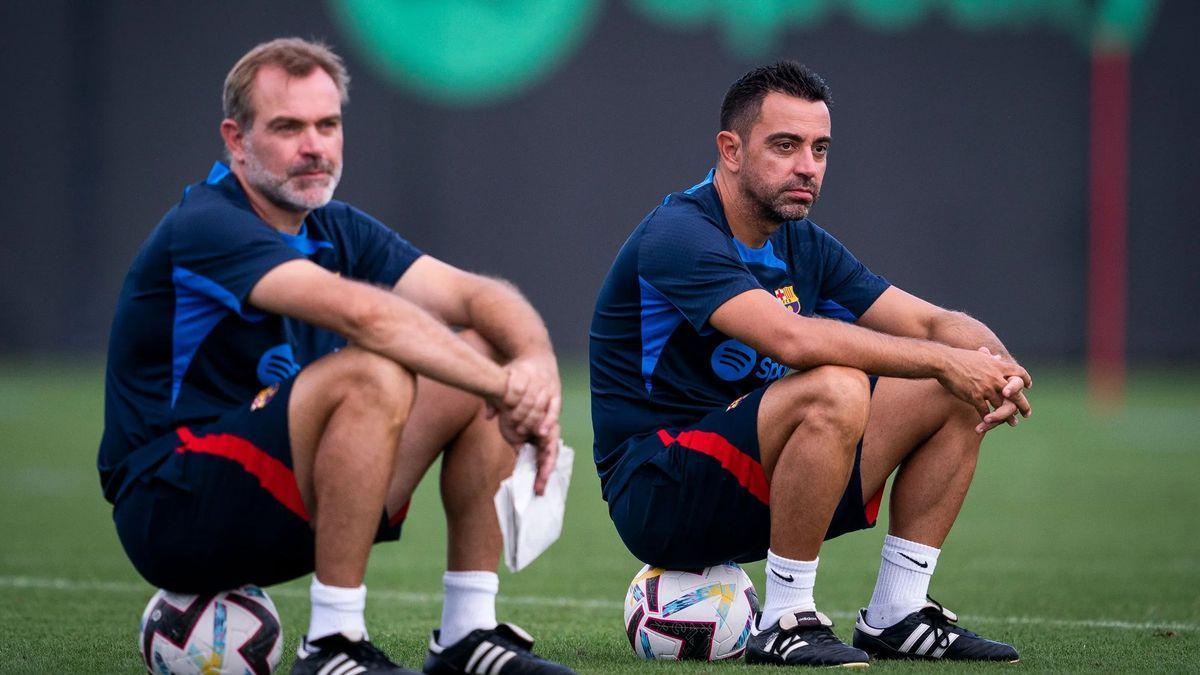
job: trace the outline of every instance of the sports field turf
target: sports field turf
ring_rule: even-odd
[[[961,615],[965,626],[1018,646],[1022,664],[976,666],[970,670],[1200,671],[1200,394],[1194,372],[1136,373],[1123,411],[1094,415],[1083,402],[1081,380],[1075,373],[1035,371],[1034,417],[1016,429],[999,428],[985,443],[977,480],[955,532],[944,550],[931,592]],[[93,465],[102,416],[102,375],[97,367],[8,362],[0,367],[0,672],[110,673],[139,671],[135,634],[140,613],[153,590],[135,574],[119,547]],[[623,633],[621,603],[628,581],[641,565],[626,553],[608,521],[591,462],[585,374],[569,372],[563,424],[567,441],[579,450],[563,538],[542,558],[521,574],[502,573],[501,619],[519,623],[539,638],[539,651],[585,672],[716,672],[747,669],[744,664],[650,664],[634,658]],[[434,485],[424,485],[416,497],[401,543],[376,547],[370,567],[368,619],[373,639],[410,668],[421,663],[429,630],[439,618],[444,531]],[[848,640],[854,611],[870,597],[884,526],[833,541],[824,548],[817,588],[818,606],[838,621],[837,633]],[[282,670],[289,667],[297,638],[307,624],[307,579],[268,589],[280,609],[287,637]],[[871,668],[893,672],[921,669],[968,670],[959,664],[876,663]],[[747,569],[760,589],[764,571],[760,563]]]

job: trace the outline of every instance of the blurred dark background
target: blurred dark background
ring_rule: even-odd
[[[346,132],[346,170],[337,196],[376,215],[426,251],[461,267],[507,277],[519,285],[544,315],[563,354],[583,356],[595,293],[617,249],[632,228],[665,194],[697,183],[713,163],[718,106],[728,85],[750,67],[781,57],[800,59],[825,76],[833,90],[834,147],[821,202],[812,216],[891,282],[941,305],[967,310],[985,321],[1024,359],[1071,363],[1085,356],[1089,102],[1093,37],[1067,17],[1125,4],[1142,13],[1130,41],[1128,354],[1136,363],[1195,363],[1200,334],[1200,219],[1193,201],[1200,188],[1200,92],[1196,77],[1200,2],[1181,0],[974,3],[997,13],[974,23],[954,1],[881,4],[866,0],[744,3],[664,0],[384,2],[275,2],[5,2],[1,12],[8,119],[0,179],[8,205],[0,222],[0,355],[102,353],[121,278],[142,240],[189,183],[201,180],[220,153],[220,85],[234,61],[257,42],[284,35],[323,38],[344,56],[353,77]]]

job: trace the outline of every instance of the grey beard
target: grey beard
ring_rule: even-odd
[[[304,213],[325,206],[332,198],[341,176],[341,166],[336,167],[329,180],[329,185],[323,188],[323,194],[315,198],[306,198],[288,188],[289,176],[272,173],[259,163],[251,148],[247,146],[246,159],[246,180],[263,194],[266,199],[279,208],[294,213]]]

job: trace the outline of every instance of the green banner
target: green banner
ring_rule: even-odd
[[[1132,50],[1146,37],[1160,0],[628,0],[629,4],[649,20],[661,25],[684,30],[717,25],[731,50],[745,58],[758,58],[770,54],[778,45],[781,35],[787,30],[810,31],[820,29],[829,19],[839,15],[849,17],[859,24],[880,31],[898,32],[911,29],[921,22],[935,17],[959,29],[971,31],[990,30],[1030,30],[1044,27],[1066,34],[1087,51],[1093,48]]]
[[[328,0],[334,16],[355,47],[388,79],[431,100],[453,106],[486,104],[520,92],[542,80],[570,59],[594,25],[600,10],[600,0]],[[900,32],[935,18],[967,31],[1050,29],[1067,35],[1086,50],[1133,50],[1148,34],[1160,0],[625,0],[637,13],[653,23],[678,30],[698,30],[717,25],[728,48],[746,60],[771,56],[786,31],[816,31],[839,14],[874,30]]]
[[[485,103],[531,86],[570,58],[590,29],[598,13],[599,0],[329,0],[334,17],[356,46],[385,77],[430,99],[454,106]]]

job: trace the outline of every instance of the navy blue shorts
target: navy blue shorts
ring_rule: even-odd
[[[249,584],[268,586],[307,574],[314,570],[315,538],[293,472],[287,418],[288,402],[295,377],[260,392],[254,401],[223,415],[213,423],[197,428],[181,427],[137,451],[162,454],[166,459],[138,479],[115,503],[114,518],[121,543],[136,569],[150,584],[176,592],[209,593]],[[389,521],[384,514],[375,541],[397,541],[407,507]]]
[[[743,563],[765,559],[770,542],[769,487],[760,459],[757,428],[758,410],[766,387],[752,391],[726,409],[713,412],[684,428],[666,428],[627,440],[626,452],[648,453],[651,458],[634,470],[624,488],[610,499],[610,514],[622,539],[635,558],[654,566],[675,569],[703,568],[729,561]],[[860,473],[862,444],[860,439],[850,480],[833,516],[826,540],[851,531],[874,527],[883,490],[864,503]]]

